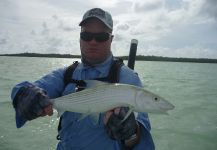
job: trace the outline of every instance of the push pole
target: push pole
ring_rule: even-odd
[[[133,39],[131,40],[130,51],[128,61],[128,67],[132,69],[133,71],[134,69],[136,56],[137,50],[138,40],[137,39]]]

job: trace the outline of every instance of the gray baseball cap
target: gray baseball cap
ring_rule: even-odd
[[[108,28],[112,30],[113,28],[113,22],[112,17],[110,13],[99,8],[95,8],[88,10],[84,15],[82,20],[79,24],[79,26],[82,26],[84,22],[91,18],[96,18],[102,21]]]

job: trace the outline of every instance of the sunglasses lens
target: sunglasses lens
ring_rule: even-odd
[[[100,42],[104,42],[108,40],[110,36],[110,34],[105,32],[99,33],[95,33],[85,32],[81,32],[80,34],[80,38],[84,41],[89,41],[93,40],[94,37],[95,41]]]
[[[98,42],[104,42],[108,40],[110,35],[108,34],[110,33],[97,33],[95,36],[95,40]]]
[[[85,41],[91,41],[93,38],[93,34],[88,32],[81,32],[80,34],[80,38]]]

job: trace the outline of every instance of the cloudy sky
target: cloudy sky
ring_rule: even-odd
[[[84,13],[90,8],[99,7],[108,11],[112,14],[114,22],[114,30],[113,32],[115,37],[112,46],[113,54],[117,56],[124,55],[128,55],[131,39],[136,38],[139,42],[137,55],[151,55],[173,57],[209,58],[217,58],[217,0],[103,0],[28,0],[0,0],[0,54],[11,53],[21,53],[25,52],[48,53],[75,54],[80,54],[79,45],[79,33],[80,29],[78,25]]]

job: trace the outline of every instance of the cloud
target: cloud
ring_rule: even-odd
[[[4,45],[7,44],[7,40],[5,39],[0,39],[0,45]]]
[[[62,20],[58,20],[58,28],[64,31],[69,32],[74,30],[76,29],[72,26],[74,25],[65,25],[63,21]]]
[[[55,53],[68,53],[79,54],[79,35],[80,27],[78,26],[83,14],[89,9],[95,7],[100,7],[112,13],[114,24],[114,31],[113,29],[114,38],[112,48],[114,55],[128,55],[130,42],[133,37],[139,40],[138,53],[146,55],[162,55],[175,56],[216,57],[217,45],[217,32],[216,28],[217,4],[217,0],[129,0],[112,0],[108,1],[94,0],[81,1],[79,0],[66,0],[62,1],[56,0],[49,1],[39,0],[35,1],[23,0],[2,0],[0,4],[0,53],[16,53],[26,51],[32,52]]]
[[[117,25],[116,28],[118,30],[128,30],[130,28],[128,24],[119,24],[121,25]]]
[[[58,20],[58,16],[57,15],[53,15],[52,17],[54,20]]]
[[[217,1],[215,0],[207,0],[205,1],[204,1],[203,5],[200,11],[200,15],[204,15],[210,17],[211,18],[215,18],[213,19],[217,20]]]
[[[143,49],[138,49],[138,55],[143,55],[152,56],[152,55],[156,56],[171,57],[188,58],[211,58],[215,59],[217,58],[217,54],[215,50],[207,48],[205,48],[199,45],[185,46],[187,47],[173,49],[173,48],[158,46],[160,45],[149,45],[147,48]]]
[[[34,36],[36,35],[36,34],[34,30],[33,30],[29,33]]]
[[[47,26],[47,24],[48,23],[44,22],[42,24],[42,30],[41,34],[44,35],[45,35],[49,34],[49,30]]]
[[[105,1],[99,0],[89,0],[89,3],[92,3],[92,8],[93,6],[98,7],[109,8],[114,7],[118,4],[116,3],[119,3],[120,0],[109,0]]]
[[[121,41],[125,38],[120,35],[121,34],[116,34],[114,35],[114,39],[117,43],[117,41]]]
[[[159,0],[147,0],[145,1],[138,1],[134,3],[133,8],[134,12],[138,13],[143,12],[141,13],[146,13],[151,11],[155,11],[162,8],[163,4],[163,1]]]

